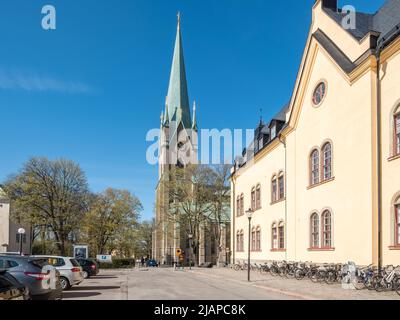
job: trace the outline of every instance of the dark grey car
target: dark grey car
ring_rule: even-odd
[[[33,300],[57,300],[62,298],[62,292],[59,272],[53,267],[48,265],[44,259],[11,255],[0,255],[0,269],[7,269],[8,273],[17,279],[17,280],[28,288],[30,298]]]

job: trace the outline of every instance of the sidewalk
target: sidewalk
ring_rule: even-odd
[[[262,275],[257,272],[251,272],[251,283],[247,283],[247,271],[235,271],[229,268],[221,268],[205,269],[195,268],[191,272],[200,276],[220,278],[230,281],[234,281],[243,283],[273,292],[280,293],[297,298],[308,300],[396,300],[400,301],[400,296],[395,292],[387,292],[379,293],[375,291],[361,290],[343,290],[340,284],[328,285],[326,284],[314,283],[309,280],[303,280],[299,281],[295,279],[289,279],[267,275]]]

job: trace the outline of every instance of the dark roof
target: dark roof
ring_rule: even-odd
[[[273,120],[277,120],[286,122],[286,114],[290,106],[290,102],[286,104],[282,107],[282,108],[273,118]]]
[[[347,31],[360,41],[368,32],[376,32],[380,33],[378,41],[385,37],[395,27],[400,23],[400,0],[387,0],[385,4],[374,14],[356,12],[356,29],[348,29]],[[340,9],[336,10],[324,7],[324,11],[341,26],[344,17],[348,14]]]

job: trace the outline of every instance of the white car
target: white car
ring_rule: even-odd
[[[71,288],[71,287],[75,285],[79,285],[84,279],[83,275],[82,268],[76,259],[72,257],[50,256],[39,255],[34,257],[44,258],[47,259],[49,265],[54,266],[60,273],[60,278],[61,286],[63,290],[67,290]]]

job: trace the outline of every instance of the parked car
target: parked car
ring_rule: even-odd
[[[157,261],[155,260],[148,260],[147,263],[147,267],[159,267],[159,265]]]
[[[0,269],[0,300],[26,300],[28,296],[28,290],[24,285],[19,282],[4,269]]]
[[[60,279],[62,290],[69,290],[72,286],[79,285],[84,279],[82,272],[83,270],[82,268],[76,259],[72,257],[48,256],[40,255],[42,256],[33,256],[37,258],[42,258],[46,259],[47,263],[52,266],[56,268],[60,273]]]
[[[8,273],[27,288],[29,299],[36,300],[57,300],[62,299],[62,291],[60,279],[60,273],[53,267],[47,264],[46,260],[37,258],[22,256],[6,255],[2,254],[0,257],[0,269],[6,269]]]
[[[77,259],[78,262],[81,266],[83,270],[82,272],[83,276],[85,279],[95,276],[99,273],[99,266],[97,262],[97,261],[90,259]]]

